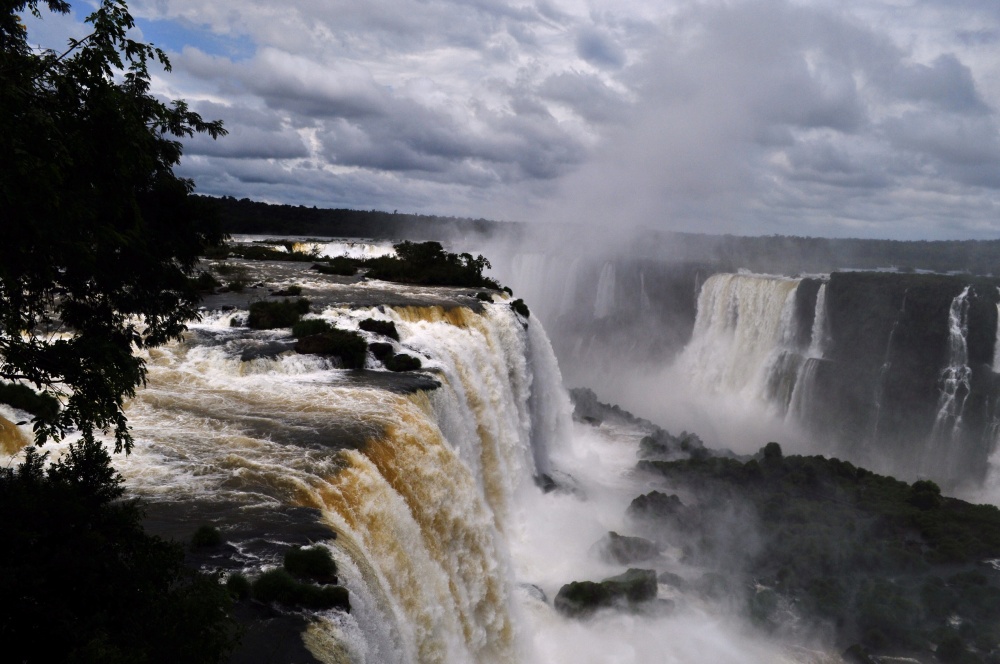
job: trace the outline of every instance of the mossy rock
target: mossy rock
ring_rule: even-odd
[[[229,575],[226,580],[226,587],[232,597],[238,601],[243,601],[249,599],[251,595],[252,589],[250,581],[242,574],[237,572]]]
[[[283,289],[275,291],[272,295],[283,297],[299,296],[302,294],[302,290],[301,286],[296,285],[292,285]]]
[[[396,372],[401,372],[418,370],[422,367],[422,363],[419,358],[406,354],[395,354],[383,360],[384,366],[391,371]]]
[[[354,276],[358,270],[358,264],[356,260],[345,257],[336,257],[329,260],[327,264],[314,263],[310,269],[320,272],[322,274],[327,274],[341,276]]]
[[[606,579],[600,582],[584,581],[571,582],[560,589],[554,601],[554,605],[557,611],[570,617],[584,617],[602,608],[621,606],[633,608],[640,604],[654,600],[657,593],[657,580],[655,571],[631,568],[623,574]]]
[[[210,525],[202,525],[194,533],[191,540],[191,549],[198,549],[213,548],[219,546],[223,543],[222,535],[219,529]]]
[[[392,344],[381,342],[376,342],[369,344],[368,349],[377,359],[383,362],[394,354],[394,349]]]
[[[292,326],[292,333],[295,338],[300,338],[324,333],[334,329],[327,321],[320,319],[308,319],[299,321]]]
[[[298,581],[286,569],[275,569],[263,574],[252,583],[252,591],[254,599],[267,603],[274,602],[288,606],[320,610],[337,608],[350,611],[349,593],[345,587],[329,585],[322,586]]]
[[[684,505],[676,494],[666,494],[655,490],[646,494],[636,497],[631,503],[626,513],[631,517],[639,519],[659,519],[677,517],[684,509]]]
[[[367,318],[359,323],[359,329],[388,337],[399,342],[399,334],[393,321],[382,321],[371,318]]]
[[[303,298],[293,301],[286,300],[278,301],[261,301],[252,303],[249,308],[249,315],[246,322],[247,326],[253,329],[270,329],[290,327],[300,320],[301,316],[309,311],[310,304],[308,299]]]
[[[288,550],[284,557],[284,569],[294,576],[300,579],[307,579],[326,584],[337,584],[337,566],[330,553],[326,548],[319,546],[305,548],[301,547],[294,547]]]
[[[653,542],[644,538],[638,537],[622,536],[615,532],[609,532],[607,536],[598,542],[597,547],[602,558],[611,563],[628,564],[651,559],[659,554],[659,547]]]
[[[522,299],[517,299],[510,303],[510,307],[517,313],[521,316],[526,319],[530,317],[530,312],[527,306]]]
[[[55,420],[60,410],[60,404],[55,398],[46,393],[39,393],[25,385],[17,383],[6,383],[0,382],[0,402],[29,413],[39,420],[45,422],[50,422]]]
[[[359,369],[364,367],[367,353],[367,344],[359,333],[332,328],[325,332],[300,338],[295,345],[295,352],[302,354],[314,354],[326,356],[335,356],[339,358],[343,367],[350,369]]]

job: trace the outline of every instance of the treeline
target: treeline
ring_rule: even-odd
[[[438,240],[469,233],[491,235],[497,232],[518,232],[522,224],[511,222],[500,222],[478,219],[397,213],[376,210],[324,209],[303,206],[271,204],[228,196],[217,198],[198,196],[204,204],[213,210],[224,232],[232,234],[275,234],[309,236],[384,239]]]
[[[976,240],[912,241],[857,239],[838,239],[792,236],[762,236],[758,237],[728,236],[719,237],[686,235],[681,244],[694,247],[701,245],[707,255],[728,266],[759,271],[787,273],[828,272],[840,269],[870,269],[894,267],[902,271],[923,270],[938,272],[968,272],[974,274],[1000,274],[1000,240]]]
[[[1000,240],[901,241],[897,240],[841,239],[795,236],[748,236],[681,233],[645,229],[637,232],[631,244],[637,255],[658,259],[707,261],[726,271],[739,269],[786,274],[829,272],[839,269],[870,269],[894,267],[900,270],[959,271],[977,274],[1000,274]],[[555,236],[573,236],[585,247],[588,236],[601,246],[615,246],[626,235],[622,231],[597,226],[540,224],[535,226],[524,223],[367,210],[337,209],[271,204],[228,196],[218,198],[198,196],[202,203],[216,214],[223,232],[241,234],[272,234],[383,239],[442,240],[461,235],[501,236],[527,239],[541,226],[540,235],[532,239],[540,249]],[[557,253],[564,244],[558,240],[552,247]],[[624,251],[629,252],[627,240]]]

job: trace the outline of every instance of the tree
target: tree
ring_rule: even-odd
[[[137,503],[123,499],[122,477],[110,466],[110,457],[98,440],[71,444],[63,458],[47,466],[45,456],[30,447],[17,468],[0,468],[0,500],[5,516],[0,549],[0,598],[0,638],[4,645],[4,661],[25,662],[133,663],[218,662],[234,647],[238,629],[229,614],[233,602],[216,577],[185,567],[182,545],[145,534],[141,522],[143,514]]]
[[[37,443],[77,428],[88,442],[99,431],[114,431],[116,452],[133,446],[122,405],[146,379],[145,363],[133,352],[177,338],[196,311],[197,292],[189,279],[204,243],[221,240],[209,227],[203,205],[191,193],[194,183],[173,174],[183,152],[179,139],[203,132],[215,138],[225,134],[221,121],[205,121],[182,101],[163,102],[151,94],[149,66],[157,63],[169,72],[170,64],[162,50],[128,37],[134,22],[123,0],[104,0],[87,19],[93,31],[61,53],[31,47],[22,17],[27,11],[40,18],[40,7],[66,14],[70,6],[62,0],[13,0],[0,11],[0,207],[6,220],[0,248],[0,381],[29,385],[60,400],[62,406],[55,415],[33,417]]]

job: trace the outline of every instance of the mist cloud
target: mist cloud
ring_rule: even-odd
[[[224,119],[232,135],[219,143],[191,140],[181,169],[205,192],[309,205],[375,208],[538,221],[586,221],[605,226],[640,226],[716,232],[932,237],[992,237],[1000,227],[1000,133],[997,120],[1000,72],[992,47],[1000,38],[1000,12],[993,1],[922,0],[903,8],[872,0],[736,1],[687,0],[656,7],[640,2],[501,1],[399,0],[304,2],[287,7],[259,1],[151,0],[132,4],[144,36],[170,51],[176,71],[155,81],[165,98],[186,98],[207,117]],[[172,21],[184,29],[163,31]]]

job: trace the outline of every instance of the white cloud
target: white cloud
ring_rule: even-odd
[[[131,6],[153,28],[181,20],[189,35],[217,36],[227,47],[214,49],[195,41],[173,55],[175,73],[156,80],[164,96],[190,98],[202,115],[224,119],[232,135],[215,144],[202,139],[191,141],[182,168],[206,192],[300,203],[512,218],[643,224],[705,231],[944,236],[979,236],[1000,231],[1000,141],[996,114],[1000,104],[1000,5],[993,0],[917,0],[904,3],[870,0],[678,0],[668,3],[598,0],[307,0],[286,5],[256,0],[143,0]],[[46,26],[48,36],[73,30],[64,21]]]

